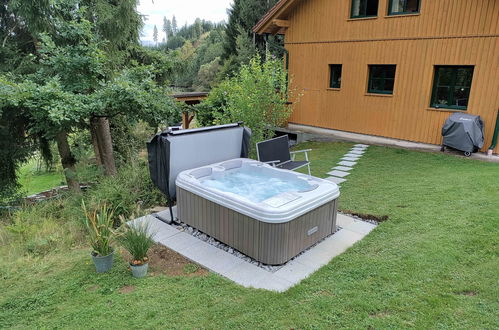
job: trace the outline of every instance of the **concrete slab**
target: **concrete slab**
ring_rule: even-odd
[[[259,283],[261,288],[261,282],[264,278],[268,279],[268,276],[273,274],[247,262],[243,262],[243,263],[234,268],[231,269],[226,272],[220,274],[228,278],[245,287],[255,287],[256,284]]]
[[[342,214],[338,214],[337,223],[343,228],[285,265],[273,273],[265,270],[222,250],[195,237],[179,230],[151,216],[146,216],[133,220],[128,223],[139,224],[145,222],[149,223],[151,227],[158,231],[155,240],[200,265],[229,279],[245,287],[250,287],[279,292],[285,291],[309,276],[316,270],[328,263],[331,259],[344,251],[363,237],[371,230],[371,224],[364,225],[364,223]],[[336,178],[335,179],[345,181],[345,179]]]
[[[251,287],[258,289],[262,289],[279,292],[283,292],[292,287],[295,283],[289,281],[285,279],[278,277],[273,274],[270,274],[253,284],[251,284]]]
[[[358,241],[362,239],[365,235],[344,229],[342,229],[324,241],[317,245],[317,249],[322,251],[331,259],[347,250],[350,247]]]
[[[339,177],[342,178],[347,176],[351,174],[348,172],[338,170],[334,170],[329,172],[326,174],[333,176]]]
[[[370,146],[369,145],[363,144],[356,144],[353,146],[358,147],[362,147],[366,148]]]
[[[327,264],[332,258],[326,250],[314,248],[299,256],[293,259],[302,264],[303,264],[314,271],[318,270],[321,267]]]
[[[180,232],[172,236],[158,240],[158,242],[168,247],[169,248],[178,252],[182,252],[185,249],[201,241],[189,234],[182,232]]]
[[[345,157],[350,157],[359,159],[362,155],[352,153],[348,153],[343,156]]]
[[[341,166],[337,166],[332,168],[333,170],[348,171],[349,171],[353,168],[351,167]]]
[[[351,161],[355,161],[359,160],[360,157],[350,157],[344,156],[346,157],[341,158],[342,160]]]
[[[349,166],[351,167],[357,164],[357,162],[355,161],[341,161],[337,163],[338,165],[345,166]]]
[[[345,229],[362,235],[366,235],[370,233],[376,226],[373,224],[366,222],[358,220],[350,224],[342,227]]]
[[[298,283],[302,280],[306,278],[314,272],[312,268],[300,262],[295,259],[289,262],[283,267],[274,273],[276,277],[284,279],[293,283]]]
[[[348,153],[353,154],[363,155],[365,152],[365,151],[356,150],[352,150]]]
[[[343,215],[345,214],[338,213],[337,215],[336,222],[337,226],[339,226],[343,228],[354,223],[355,221],[355,219],[349,216]]]
[[[336,177],[328,177],[326,178],[325,179],[335,183],[338,184],[340,184],[348,180]]]

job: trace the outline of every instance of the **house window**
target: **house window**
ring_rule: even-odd
[[[338,90],[341,86],[342,65],[340,64],[331,64],[329,65],[330,73],[330,79],[329,88],[338,88]]]
[[[463,110],[467,110],[474,66],[435,66],[433,88],[431,103],[431,107]]]
[[[384,94],[393,94],[394,83],[395,77],[396,65],[369,65],[369,72],[368,91],[369,93]]]
[[[417,13],[419,12],[420,0],[389,0],[389,9],[388,14],[391,15],[410,14]]]
[[[351,14],[351,18],[373,17],[377,16],[378,8],[378,0],[352,0]]]

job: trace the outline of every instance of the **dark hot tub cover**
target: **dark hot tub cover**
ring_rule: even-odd
[[[483,122],[480,116],[461,113],[452,113],[446,121],[442,129],[443,145],[466,152],[472,152],[482,148],[484,143]]]

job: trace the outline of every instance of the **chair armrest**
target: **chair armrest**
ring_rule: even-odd
[[[292,155],[292,159],[294,162],[295,158],[295,155],[298,153],[304,153],[305,155],[305,160],[308,161],[309,161],[308,156],[308,152],[312,150],[313,149],[304,149],[306,150],[290,151],[290,155]]]
[[[276,164],[276,163],[280,163],[282,161],[278,160],[272,160],[274,161],[270,161],[262,162],[266,164],[271,164],[273,166],[277,165]]]

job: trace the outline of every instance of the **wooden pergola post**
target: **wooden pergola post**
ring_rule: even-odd
[[[172,96],[179,102],[183,102],[188,105],[193,105],[198,104],[204,99],[208,96],[208,92],[188,92],[175,94]],[[194,117],[194,114],[190,114],[189,111],[182,111],[182,129],[189,129],[190,124]]]

